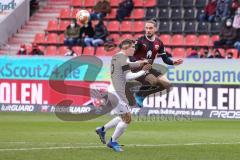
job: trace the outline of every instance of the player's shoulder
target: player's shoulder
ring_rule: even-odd
[[[142,41],[146,40],[146,38],[144,34],[142,37],[141,35],[138,39],[137,37],[137,41]]]
[[[156,36],[155,41],[161,44],[163,44],[162,39],[161,41],[160,37]]]
[[[126,59],[127,57],[124,53],[120,52],[116,53],[112,58],[112,59],[119,60]]]

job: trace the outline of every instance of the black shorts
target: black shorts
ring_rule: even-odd
[[[149,85],[149,82],[145,81],[145,77],[150,74],[154,75],[156,77],[160,76],[161,75],[162,75],[161,71],[156,70],[152,68],[152,69],[149,70],[149,74],[148,72],[147,74],[136,79],[138,81],[145,85]]]

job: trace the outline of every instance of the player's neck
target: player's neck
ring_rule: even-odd
[[[155,41],[155,35],[154,35],[150,38],[146,35],[145,34],[146,39],[150,41]]]

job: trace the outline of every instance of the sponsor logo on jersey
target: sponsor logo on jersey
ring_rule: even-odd
[[[152,56],[152,51],[150,49],[147,53],[147,57],[146,58],[150,59]]]

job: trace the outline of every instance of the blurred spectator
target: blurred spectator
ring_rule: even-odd
[[[34,43],[32,46],[32,52],[31,50],[30,55],[44,55],[44,54],[39,48],[37,45],[37,44]]]
[[[228,52],[226,58],[227,59],[232,59],[233,57],[233,53],[232,52]]]
[[[234,15],[237,10],[240,6],[240,4],[239,0],[233,0],[231,6],[230,11],[232,16],[233,15]]]
[[[80,40],[79,38],[80,30],[80,26],[76,23],[76,19],[73,19],[71,22],[71,23],[67,28],[64,34],[65,34],[64,44],[68,46],[73,46],[79,44]]]
[[[108,31],[102,20],[97,20],[97,23],[94,28],[94,34],[93,38],[89,37],[86,37],[84,41],[86,46],[94,46],[96,47],[104,44],[104,42],[105,42],[108,35]]]
[[[21,44],[19,51],[18,50],[17,55],[27,55],[27,52],[25,44]]]
[[[240,28],[240,8],[238,8],[235,13],[234,19],[233,22],[233,28],[238,29]]]
[[[191,50],[190,54],[186,57],[188,58],[199,58],[199,56],[198,51],[196,47],[193,47]]]
[[[66,51],[65,56],[74,56],[74,57],[78,55],[71,49],[73,48],[68,47],[67,49],[67,53]]]
[[[94,11],[91,15],[91,19],[94,20],[98,19],[100,20],[104,18],[107,14],[111,12],[111,7],[109,1],[110,0],[99,0],[95,6],[94,7]]]
[[[211,53],[208,48],[204,48],[203,54],[199,57],[202,58],[214,58],[212,54]]]
[[[30,16],[32,16],[39,8],[39,1],[41,0],[30,0]]]
[[[215,0],[210,0],[206,7],[205,6],[204,13],[200,15],[199,20],[201,22],[206,21],[213,22],[215,18],[216,9],[217,5],[217,1]]]
[[[236,42],[235,41],[234,46],[238,51],[238,59],[240,56],[240,36],[238,36],[238,38]]]
[[[220,35],[220,39],[219,41],[215,41],[214,43],[214,47],[221,47],[225,45],[228,47],[232,47],[232,46],[234,43],[237,37],[237,30],[232,27],[232,21],[231,19],[227,19],[225,23],[225,24],[221,30]]]
[[[221,54],[219,50],[217,48],[214,53],[210,58],[224,58]]]
[[[219,20],[223,21],[230,16],[230,10],[231,0],[219,0],[217,1],[216,16],[216,21],[220,21]]]
[[[87,41],[91,38],[93,38],[95,33],[93,27],[92,28],[92,23],[90,20],[88,23],[83,25],[80,30],[80,37],[82,45],[86,44],[86,40]]]
[[[134,7],[134,5],[133,0],[123,0],[121,1],[123,2],[119,3],[119,7],[117,11],[116,19],[120,22],[122,22],[125,17],[129,17],[130,16],[132,11]]]

